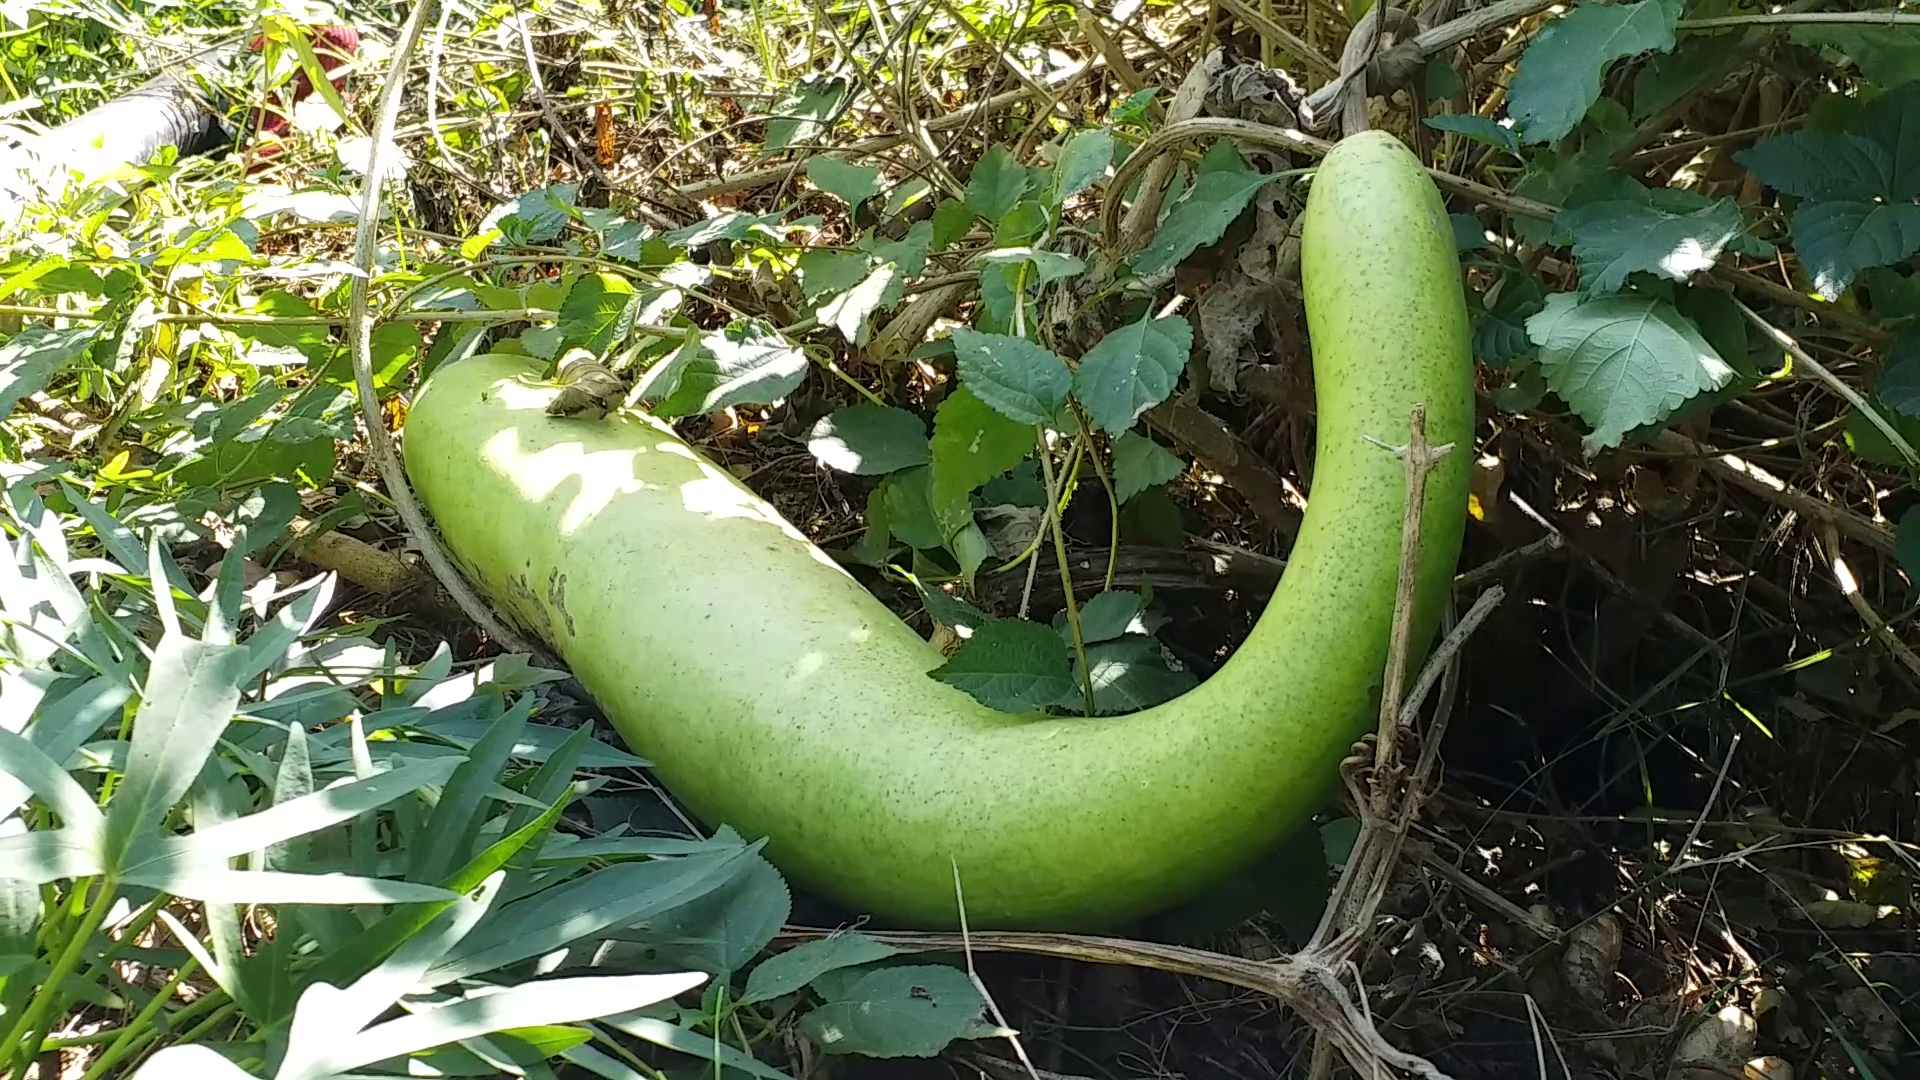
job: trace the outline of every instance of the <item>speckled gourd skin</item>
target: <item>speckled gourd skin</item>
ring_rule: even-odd
[[[1318,390],[1318,448],[1310,506],[1281,584],[1250,636],[1216,675],[1177,700],[1124,718],[1071,719],[1005,716],[926,676],[942,659],[910,628],[748,490],[649,417],[629,414],[598,423],[545,417],[552,390],[530,383],[526,358],[486,354],[437,370],[406,421],[408,473],[455,555],[493,602],[556,649],[670,791],[704,820],[769,840],[767,855],[798,884],[888,923],[936,928],[956,922],[955,866],[974,928],[1107,928],[1182,901],[1260,856],[1319,806],[1347,745],[1367,727],[1388,640],[1404,489],[1399,461],[1367,439],[1404,443],[1411,406],[1427,403],[1431,439],[1459,446],[1431,479],[1423,576],[1424,641],[1448,587],[1464,525],[1472,416],[1468,323],[1450,230],[1436,190],[1404,147],[1373,133],[1342,142],[1317,173],[1306,214],[1302,265]]]

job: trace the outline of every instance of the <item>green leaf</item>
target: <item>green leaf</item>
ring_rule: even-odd
[[[935,210],[931,222],[932,226],[931,247],[943,250],[962,240],[970,230],[974,220],[974,214],[965,202],[950,199],[942,202]]]
[[[1908,508],[1902,515],[1897,525],[1895,541],[1895,554],[1901,567],[1911,581],[1920,581],[1920,504]]]
[[[1802,25],[1792,26],[1791,37],[1803,46],[1829,48],[1853,60],[1865,78],[1883,88],[1891,88],[1920,78],[1920,39],[1910,26],[1876,25]]]
[[[1139,593],[1128,590],[1108,590],[1094,595],[1085,601],[1079,612],[1079,619],[1083,642],[1089,644],[1115,639],[1137,628],[1137,621],[1143,609],[1143,600]],[[1056,622],[1060,626],[1065,627],[1064,612]]]
[[[858,1054],[875,1058],[932,1057],[976,1027],[985,1003],[966,972],[940,965],[903,965],[876,969],[852,984],[846,995],[818,1006],[801,1020],[802,1032],[829,1054]]]
[[[1860,135],[1818,130],[1803,130],[1768,139],[1736,154],[1734,158],[1766,185],[1795,198],[1872,200],[1888,193],[1893,186],[1893,160],[1885,148]]]
[[[507,244],[513,246],[541,243],[557,238],[571,217],[577,191],[574,185],[559,184],[526,192],[494,208],[482,221],[475,231],[480,235],[497,228]]]
[[[459,758],[446,758],[418,764],[408,765],[276,803],[268,809],[199,830],[184,839],[172,840],[167,845],[209,859],[229,859],[260,851],[296,837],[313,833],[383,806],[428,785],[443,784],[464,761]]]
[[[1572,132],[1601,95],[1603,75],[1615,61],[1651,51],[1666,52],[1674,48],[1674,14],[1659,0],[1643,0],[1630,4],[1583,3],[1548,25],[1526,49],[1509,87],[1509,110],[1523,143],[1553,143]]]
[[[814,248],[801,253],[797,263],[802,295],[810,303],[823,295],[840,293],[857,286],[867,275],[870,257],[863,253]]]
[[[1562,211],[1555,219],[1555,229],[1571,234],[1573,250],[1579,262],[1582,290],[1590,294],[1614,293],[1623,288],[1631,274],[1645,272],[1669,280],[1684,281],[1714,265],[1727,245],[1746,228],[1737,204],[1729,198],[1689,214],[1672,214],[1652,206],[1623,201],[1597,203]]]
[[[822,155],[809,158],[806,171],[815,186],[821,190],[838,198],[850,207],[858,206],[880,190],[879,171],[878,167],[857,165],[835,156]]]
[[[819,308],[818,317],[821,322],[838,329],[845,340],[852,344],[862,344],[866,340],[869,317],[880,308],[889,289],[894,283],[898,269],[893,263],[884,263],[876,268],[859,284],[834,298]]]
[[[1114,152],[1114,138],[1107,128],[1077,131],[1063,146],[1053,174],[1054,203],[1056,207],[1072,196],[1089,188],[1104,176]]]
[[[280,1067],[277,1080],[315,1080],[382,1061],[508,1029],[575,1022],[636,1009],[668,999],[707,981],[699,972],[660,975],[613,975],[537,980],[408,1015],[354,1033],[342,1031],[309,1058]]]
[[[1645,120],[1675,104],[1700,87],[1708,78],[1723,77],[1716,61],[1727,48],[1726,38],[1702,33],[1682,39],[1673,51],[1648,58],[1635,75],[1631,92],[1632,111],[1629,118],[1636,123]]]
[[[1843,434],[1848,446],[1855,455],[1866,461],[1889,468],[1904,469],[1910,466],[1903,451],[1894,445],[1884,432],[1862,412],[1854,410],[1849,415],[1843,429]],[[1910,445],[1920,445],[1920,419],[1911,418],[1897,412],[1883,411],[1883,419],[1887,420]]]
[[[744,856],[758,848],[743,848],[709,855],[617,864],[599,869],[508,904],[492,913],[426,976],[432,986],[479,974],[553,952],[616,927],[630,925],[712,893],[752,864]]]
[[[1853,201],[1812,202],[1796,210],[1790,224],[1797,255],[1813,280],[1816,291],[1828,301],[1836,300],[1863,270],[1900,263],[1920,249],[1920,206],[1912,203],[1881,204]]]
[[[766,127],[765,151],[772,153],[816,138],[847,97],[849,83],[840,76],[807,79],[791,89],[773,104]]]
[[[770,1000],[795,992],[826,972],[868,964],[896,955],[899,949],[850,931],[806,943],[770,957],[755,967],[738,1002],[743,1005]]]
[[[452,893],[437,887],[405,881],[340,874],[315,874],[233,870],[188,854],[147,859],[128,866],[119,875],[124,882],[211,904],[297,904],[342,905],[427,903],[451,899]]]
[[[879,261],[894,263],[898,276],[915,276],[925,271],[928,253],[933,245],[934,224],[928,220],[913,223],[904,238],[895,241],[879,235],[868,235],[859,241],[858,246]],[[883,305],[890,306],[897,301],[897,288]]]
[[[648,388],[660,387],[653,411],[662,419],[707,415],[733,405],[768,405],[797,389],[807,373],[808,362],[804,353],[770,328],[753,321],[732,322],[724,331],[707,333],[688,343],[648,374]]]
[[[1468,114],[1447,114],[1427,118],[1423,121],[1429,128],[1458,135],[1471,141],[1503,150],[1518,156],[1520,152],[1520,141],[1513,128],[1491,118]]]
[[[992,250],[980,256],[979,261],[985,265],[1016,266],[1025,265],[1033,268],[1026,278],[1026,283],[1044,286],[1058,280],[1076,276],[1086,271],[1087,265],[1084,261],[1066,254],[1027,247],[1013,247]]]
[[[1192,329],[1187,319],[1178,316],[1146,317],[1107,334],[1084,355],[1074,381],[1074,392],[1097,427],[1116,436],[1130,429],[1139,416],[1172,395],[1192,349]]]
[[[993,242],[996,247],[1003,248],[1025,247],[1036,243],[1045,235],[1051,222],[1048,212],[1037,200],[1023,200],[1010,209],[998,222],[993,235]]]
[[[101,333],[97,326],[87,325],[65,329],[51,329],[41,326],[29,326],[0,345],[0,419],[9,414],[19,400],[44,389],[53,376],[84,355]]]
[[[1616,445],[1627,432],[1662,420],[1697,393],[1719,389],[1734,377],[1734,371],[1690,323],[1667,303],[1637,295],[1617,295],[1583,301],[1575,294],[1559,293],[1547,296],[1544,309],[1526,321],[1529,337],[1539,349],[1539,366],[1548,386],[1593,428],[1585,442],[1589,452]]]
[[[725,975],[741,969],[764,948],[791,915],[791,896],[783,877],[762,855],[751,854],[744,869],[718,890],[693,899],[649,920],[644,928],[627,935],[652,949],[661,963]]]
[[[1127,260],[1134,272],[1142,276],[1153,276],[1172,269],[1199,248],[1216,242],[1260,190],[1276,179],[1273,175],[1246,170],[1222,169],[1201,174],[1190,191],[1170,209],[1156,231],[1151,244]]]
[[[1115,640],[1088,645],[1086,650],[1094,696],[1095,712],[1099,715],[1121,715],[1136,712],[1170,701],[1199,684],[1192,672],[1176,669],[1170,664],[1160,643],[1147,635],[1131,634]],[[1079,705],[1077,689],[1072,703]]]
[[[1004,146],[996,144],[988,148],[974,168],[965,190],[965,204],[978,217],[997,225],[1022,198],[1029,182],[1029,175]]]
[[[1115,439],[1112,450],[1116,495],[1123,504],[1141,492],[1169,482],[1183,473],[1186,467],[1180,458],[1144,436],[1128,430]]]
[[[59,762],[26,738],[0,727],[0,820],[4,820],[16,810],[30,793],[58,816],[74,838],[99,837],[104,819],[91,795],[64,770]]]
[[[832,413],[816,422],[808,437],[808,448],[815,458],[830,468],[858,475],[880,475],[913,466],[927,464],[932,460],[924,421],[916,415],[903,409],[862,403]]]
[[[950,534],[935,511],[930,496],[931,470],[924,466],[916,466],[889,474],[875,494],[883,493],[884,518],[891,535],[911,547],[921,550],[936,550],[942,548]]]
[[[105,870],[98,856],[97,836],[68,829],[54,829],[0,837],[0,879],[24,882],[33,885],[41,885],[64,879],[69,880],[100,875]]]
[[[1540,286],[1531,274],[1511,271],[1503,276],[1499,294],[1492,308],[1474,324],[1472,343],[1475,357],[1492,367],[1504,368],[1532,351],[1524,321],[1542,308],[1544,299]]]
[[[491,810],[492,792],[536,702],[528,695],[488,723],[485,733],[467,749],[466,759],[456,769],[435,802],[425,826],[425,834],[434,837],[434,843],[416,845],[408,862],[408,877],[424,881],[440,881],[468,859],[475,849],[477,837]]]
[[[787,1074],[768,1066],[724,1041],[717,1040],[710,1034],[691,1030],[639,1012],[606,1016],[600,1022],[647,1042],[702,1060],[703,1065],[717,1061],[721,1068],[720,1077],[731,1079],[729,1074],[737,1072],[767,1080],[793,1080]],[[643,1080],[640,1074],[629,1071],[617,1074],[621,1080]],[[700,1075],[713,1075],[709,1067]]]
[[[963,326],[952,333],[958,369],[966,387],[983,402],[1008,419],[1027,424],[1043,424],[1055,418],[1072,385],[1072,374],[1065,361],[1050,351],[1026,339],[1002,334],[984,334]]]
[[[1915,81],[1908,82],[1881,95],[1866,106],[1861,123],[1861,132],[1888,153],[1891,159],[1891,182],[1888,192],[1891,199],[1920,199],[1920,41],[1913,41],[1916,58]],[[1908,33],[1909,40],[1920,38],[1920,34]]]
[[[1908,349],[1895,348],[1875,383],[1875,396],[1889,407],[1906,416],[1920,419],[1920,348]],[[1909,330],[1902,339],[1914,337],[1920,332]]]
[[[134,722],[123,781],[107,807],[103,862],[110,871],[125,865],[157,835],[168,814],[192,784],[232,718],[241,696],[236,681],[248,658],[246,649],[194,640],[171,632],[156,646]]]
[[[38,890],[27,882],[0,879],[0,983],[33,964],[38,956],[36,940],[41,921],[41,900]]]
[[[1034,427],[1009,419],[985,405],[965,384],[948,396],[936,413],[934,434],[930,444],[934,501],[942,503],[956,499],[964,500],[973,490],[1014,468],[1033,451],[1038,441]]]
[[[558,311],[558,323],[561,334],[560,349],[577,347],[585,349],[597,356],[604,355],[615,342],[626,337],[631,328],[636,307],[634,286],[626,277],[602,271],[585,275],[574,283]]]
[[[962,690],[988,706],[1006,712],[1018,713],[1039,709],[1057,702],[1073,690],[1067,646],[1049,626],[1018,619],[994,619],[978,629],[945,664],[931,673],[933,678]]]

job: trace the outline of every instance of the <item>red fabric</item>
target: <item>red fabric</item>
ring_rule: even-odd
[[[360,36],[355,28],[348,26],[321,26],[308,28],[308,41],[324,70],[357,53]],[[290,117],[279,111],[262,108],[255,113],[254,132],[281,136],[290,129]],[[294,75],[292,104],[298,104],[313,95],[314,87],[305,68],[299,68]],[[259,156],[264,159],[276,155],[280,148],[270,144],[259,148]],[[331,84],[336,93],[344,88],[346,77],[343,72],[332,79]],[[251,51],[260,52],[265,46],[265,36],[255,36],[250,45]]]

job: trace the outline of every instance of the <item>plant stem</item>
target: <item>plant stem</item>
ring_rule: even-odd
[[[0,1041],[0,1047],[13,1047],[14,1076],[24,1076],[27,1067],[38,1053],[52,1019],[65,1000],[60,988],[84,958],[87,943],[104,921],[117,890],[117,883],[110,876],[102,879],[98,898],[89,906],[54,963],[42,987]],[[86,896],[95,879],[88,878],[76,883],[76,895]]]
[[[1901,13],[1891,8],[1878,11],[1842,12],[1780,12],[1680,20],[1675,25],[1676,30],[1700,30],[1758,24],[1846,24],[1891,26],[1902,25],[1920,25],[1920,14]]]
[[[143,1049],[159,1036],[160,1032],[154,1029],[152,1021],[164,1008],[181,982],[198,969],[198,961],[190,956],[126,1027],[120,1029],[121,1034],[82,1075],[80,1080],[100,1080],[112,1068],[131,1054]]]
[[[1052,534],[1065,603],[1065,610],[1071,632],[1073,649],[1078,660],[1081,674],[1081,688],[1087,717],[1094,715],[1095,710],[1090,667],[1088,662],[1072,583],[1070,563],[1060,516],[1057,510],[1056,478],[1045,442],[1045,425],[1037,425],[1036,429],[1041,443],[1040,461],[1049,495],[1049,510],[1045,524]]]

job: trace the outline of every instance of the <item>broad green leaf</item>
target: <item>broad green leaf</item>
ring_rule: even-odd
[[[661,363],[660,387],[653,412],[662,419],[707,415],[731,406],[771,404],[797,389],[805,377],[809,365],[804,353],[773,330],[758,322],[731,323],[724,331],[703,334]]]
[[[1654,207],[1625,201],[1595,203],[1560,212],[1555,221],[1555,228],[1571,234],[1573,249],[1580,266],[1582,290],[1590,294],[1615,293],[1624,287],[1630,275],[1643,271],[1673,281],[1684,281],[1714,265],[1725,248],[1745,227],[1738,205],[1729,198],[1690,214],[1672,214]]]
[[[1543,307],[1544,295],[1533,274],[1509,272],[1503,276],[1498,296],[1492,308],[1475,321],[1472,340],[1475,357],[1493,368],[1504,368],[1533,350],[1525,326],[1525,320]]]
[[[876,1058],[931,1057],[975,1028],[985,1003],[965,972],[941,965],[904,965],[876,969],[853,983],[846,996],[823,1004],[802,1017],[801,1031],[829,1054],[858,1054]]]
[[[1506,151],[1517,156],[1520,152],[1520,141],[1512,127],[1491,118],[1468,114],[1447,114],[1427,118],[1423,121],[1429,128],[1458,135],[1471,141]]]
[[[1752,172],[1761,182],[1789,196],[1808,199],[1838,199],[1871,200],[1887,194],[1893,186],[1893,159],[1885,148],[1860,135],[1818,130],[1802,130],[1765,140],[1735,155],[1736,160]]]
[[[593,871],[497,909],[426,976],[435,985],[489,971],[554,951],[605,932],[610,928],[629,925],[713,893],[753,864],[745,856],[758,848],[744,848],[710,855],[618,864]]]
[[[894,282],[899,269],[892,263],[884,263],[875,268],[867,277],[854,287],[835,297],[819,308],[818,317],[821,322],[837,329],[849,344],[863,344],[867,337],[868,322],[872,314],[881,307],[888,291]]]
[[[753,969],[739,1001],[742,1005],[771,1000],[797,991],[828,971],[868,964],[897,954],[899,949],[851,931],[804,944],[767,958]]]
[[[127,864],[160,828],[169,813],[191,785],[234,714],[240,698],[237,677],[245,668],[248,655],[245,648],[205,643],[169,633],[156,647],[134,722],[124,780],[107,807],[103,861],[110,870]]]
[[[931,460],[925,423],[919,416],[902,409],[862,403],[832,413],[816,422],[808,437],[808,448],[818,461],[833,469],[858,475],[878,475],[917,465],[928,464]]]
[[[1034,711],[1058,702],[1073,689],[1067,645],[1049,626],[1018,619],[994,619],[981,626],[943,666],[931,672],[933,678],[962,690],[992,708],[1011,713]]]
[[[1043,424],[1053,419],[1066,399],[1074,377],[1062,358],[1027,339],[1001,334],[984,334],[963,326],[952,333],[958,369],[965,386],[984,403],[1008,419],[1025,424]]]
[[[1893,469],[1904,469],[1910,467],[1904,451],[1894,445],[1880,427],[1859,410],[1850,413],[1843,428],[1843,434],[1849,448],[1855,455],[1866,461]],[[1888,409],[1882,409],[1882,418],[1888,421],[1910,445],[1920,445],[1920,419],[1914,419]]]
[[[863,253],[814,248],[801,253],[797,262],[802,295],[810,303],[825,295],[841,293],[859,284],[867,275],[869,256]]]
[[[52,377],[83,355],[100,336],[100,329],[93,324],[65,329],[52,329],[41,326],[28,326],[0,345],[0,419],[9,414],[19,400],[44,389]]]
[[[1660,0],[1642,0],[1638,3],[1609,5],[1586,2],[1550,23],[1526,49],[1509,87],[1509,110],[1521,139],[1527,143],[1553,143],[1572,132],[1600,96],[1603,76],[1614,62],[1651,51],[1666,52],[1674,48],[1674,15]]]
[[[638,1012],[603,1017],[599,1022],[642,1040],[701,1060],[708,1065],[717,1062],[724,1070],[721,1075],[735,1071],[766,1080],[793,1080],[787,1074],[762,1063],[723,1040],[717,1040],[710,1034],[694,1031]],[[713,1070],[707,1069],[703,1075],[711,1075]],[[642,1080],[637,1073],[633,1080]]]
[[[1029,181],[1029,175],[1004,146],[996,144],[989,147],[974,168],[965,190],[965,204],[977,216],[997,225],[1024,194]]]
[[[1026,276],[1026,283],[1043,286],[1055,281],[1079,275],[1087,270],[1087,264],[1082,260],[1066,254],[1022,246],[998,249],[981,254],[979,261],[986,265],[1015,266],[1025,265],[1031,267]]]
[[[1709,78],[1724,77],[1716,61],[1728,47],[1724,36],[1702,34],[1684,37],[1673,51],[1648,57],[1636,73],[1631,90],[1632,111],[1629,118],[1636,123],[1643,121],[1675,104],[1699,88]]]
[[[1833,302],[1865,269],[1898,264],[1920,250],[1920,206],[1912,203],[1879,204],[1854,201],[1811,202],[1794,211],[1791,228],[1797,254],[1817,289],[1824,298]]]
[[[536,980],[381,1023],[357,1033],[341,1032],[309,1058],[280,1067],[275,1080],[313,1080],[458,1041],[514,1028],[570,1023],[633,1010],[665,1000],[704,983],[707,977],[699,972],[656,975],[614,975]]]
[[[781,214],[756,215],[740,211],[731,211],[664,234],[660,239],[669,247],[692,250],[719,242],[742,242],[757,238],[776,241],[784,239],[786,227],[780,223]]]
[[[718,890],[693,899],[648,920],[645,926],[622,936],[645,944],[660,964],[726,975],[743,968],[763,949],[791,916],[791,895],[781,874],[760,854],[747,855],[748,865]]]
[[[965,202],[950,199],[942,202],[935,210],[931,222],[932,227],[931,247],[942,250],[960,241],[970,231],[975,217]]]
[[[906,573],[906,577],[914,586],[929,615],[941,625],[969,634],[989,620],[988,616],[964,600],[938,587],[934,587],[911,573]]]
[[[878,235],[864,236],[857,245],[879,261],[893,263],[897,269],[897,276],[908,277],[917,275],[925,271],[928,253],[933,246],[934,224],[928,220],[913,223],[904,237],[894,240]],[[889,307],[897,301],[898,286],[888,291],[881,306]]]
[[[1119,638],[1133,630],[1144,630],[1136,623],[1143,610],[1143,600],[1139,593],[1128,590],[1109,590],[1098,593],[1084,601],[1078,613],[1083,642],[1090,644]],[[1065,630],[1066,626],[1063,611],[1055,624]]]
[[[807,174],[817,188],[836,197],[850,207],[858,206],[880,190],[879,171],[878,167],[857,165],[832,155],[821,155],[810,158],[806,167]]]
[[[1866,105],[1861,122],[1862,133],[1887,152],[1891,159],[1891,182],[1888,194],[1891,199],[1920,199],[1920,33],[1908,32],[1915,55],[1915,79],[1890,90]]]
[[[1904,355],[1908,350],[1893,351],[1875,383],[1875,396],[1892,409],[1909,417],[1920,418],[1920,349],[1912,349],[1913,355]],[[1904,337],[1914,337],[1917,332],[1910,330]]]
[[[189,837],[170,842],[199,857],[227,859],[263,850],[284,841],[324,829],[385,805],[424,786],[442,784],[465,762],[460,758],[446,758],[386,771],[366,779],[349,781],[271,806],[266,810],[193,832]],[[444,834],[429,833],[437,838]]]
[[[1149,277],[1171,270],[1199,248],[1216,242],[1260,190],[1276,179],[1273,175],[1246,170],[1223,169],[1202,173],[1184,197],[1174,204],[1158,227],[1150,244],[1127,260],[1133,271],[1140,276]]]
[[[1114,152],[1114,140],[1110,131],[1104,128],[1077,131],[1063,146],[1053,172],[1054,200],[1055,206],[1090,187],[1104,176]]]
[[[572,286],[557,313],[561,350],[578,347],[600,356],[630,331],[636,307],[636,293],[633,285],[626,277],[602,271],[583,275]]]
[[[806,80],[792,88],[773,104],[766,127],[765,150],[770,153],[813,140],[824,131],[827,124],[846,99],[849,85],[845,79],[836,76]]]
[[[1527,320],[1528,335],[1539,349],[1539,366],[1548,386],[1593,428],[1585,442],[1589,452],[1617,445],[1626,432],[1661,421],[1698,393],[1720,389],[1734,377],[1734,371],[1687,320],[1665,302],[1636,295],[1617,295],[1582,301],[1576,294],[1558,293],[1547,297],[1543,310]]]
[[[75,838],[100,837],[104,819],[91,795],[69,775],[59,762],[23,736],[0,728],[0,821],[10,815],[29,792],[56,814]]]
[[[1198,684],[1197,678],[1189,671],[1177,670],[1170,665],[1160,643],[1147,635],[1131,634],[1118,639],[1088,645],[1086,650],[1091,675],[1096,713],[1100,715],[1121,715],[1139,711],[1172,700]],[[1079,704],[1077,690],[1071,704]]]
[[[1906,574],[1910,582],[1920,581],[1920,506],[1910,506],[1902,515],[1896,528],[1895,551],[1899,564]]]
[[[572,185],[560,184],[527,192],[508,200],[491,210],[475,230],[478,235],[497,228],[508,245],[516,247],[545,242],[558,237],[571,217],[578,189]]]
[[[56,762],[64,762],[108,722],[121,716],[126,702],[132,698],[131,687],[105,676],[98,676],[67,690],[56,699],[40,705],[26,734],[27,739]],[[6,815],[5,807],[0,807],[0,819]]]
[[[1014,468],[1033,451],[1038,442],[1034,427],[1007,418],[989,407],[964,384],[949,395],[936,412],[934,433],[930,446],[934,499],[941,503],[966,499],[973,490]]]
[[[1796,25],[1791,28],[1791,38],[1805,46],[1829,48],[1853,60],[1865,78],[1883,88],[1892,88],[1920,78],[1920,39],[1911,26],[1862,24],[1851,25]]]
[[[1038,200],[1027,199],[1016,204],[997,223],[993,236],[993,242],[996,248],[1017,248],[1028,247],[1040,241],[1046,233],[1051,223],[1051,219],[1047,210]]]
[[[1169,482],[1180,475],[1187,468],[1180,458],[1143,435],[1128,430],[1114,440],[1112,450],[1116,496],[1124,503],[1143,491]]]
[[[1129,429],[1144,412],[1168,398],[1176,387],[1192,348],[1192,327],[1183,316],[1154,317],[1150,315],[1107,334],[1084,355],[1074,379],[1074,392],[1097,427],[1116,437]]]
[[[936,550],[943,547],[951,534],[944,526],[940,515],[936,514],[931,498],[931,469],[924,466],[915,466],[890,474],[876,491],[875,495],[881,495],[885,521],[892,536],[912,547],[922,550]]]

